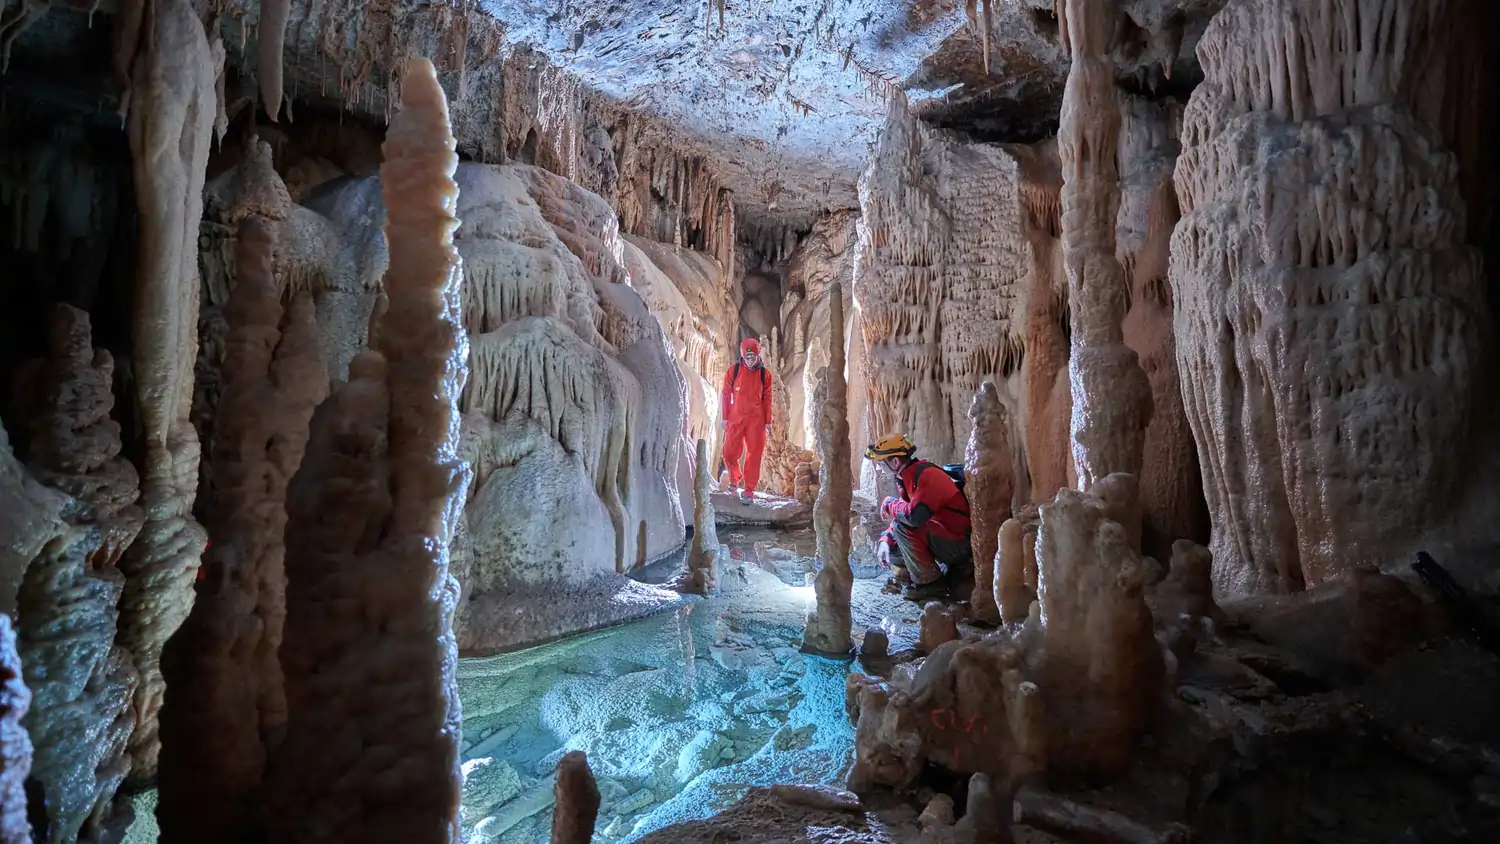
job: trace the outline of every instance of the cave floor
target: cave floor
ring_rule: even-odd
[[[862,665],[807,656],[798,651],[805,615],[813,603],[811,529],[720,528],[720,539],[731,551],[721,575],[721,593],[636,622],[504,655],[460,661],[459,685],[464,717],[464,769],[463,828],[466,842],[545,843],[549,836],[555,762],[568,750],[586,751],[603,801],[594,840],[603,844],[623,844],[671,824],[711,815],[732,805],[751,787],[779,783],[838,784],[851,760],[855,735],[844,708],[846,674]],[[880,592],[885,572],[855,563],[854,626],[856,641],[868,626],[883,626],[895,651],[915,644],[919,607]],[[646,572],[644,581],[665,580],[672,572]]]

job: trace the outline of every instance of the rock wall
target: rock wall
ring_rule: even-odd
[[[1029,259],[1021,228],[1020,177],[1017,159],[998,146],[970,143],[922,124],[909,114],[904,99],[894,96],[874,154],[860,184],[859,254],[854,278],[855,296],[865,339],[871,427],[878,431],[903,431],[912,437],[923,457],[943,462],[961,461],[968,433],[966,413],[972,395],[984,379],[1007,382],[1020,371],[1024,348],[1022,322],[1026,300],[1021,281],[1028,275]]]
[[[1491,335],[1479,253],[1465,243],[1466,214],[1459,158],[1443,134],[1461,78],[1449,63],[1461,50],[1467,5],[1460,2],[1243,0],[1231,3],[1210,25],[1197,51],[1206,76],[1187,106],[1175,179],[1184,217],[1172,237],[1171,277],[1177,308],[1174,321],[1183,397],[1201,461],[1212,524],[1215,585],[1226,592],[1285,592],[1328,582],[1364,562],[1385,562],[1448,505],[1467,465],[1464,453],[1481,357]]]

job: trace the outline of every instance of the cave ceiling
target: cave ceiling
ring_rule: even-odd
[[[337,100],[346,111],[382,118],[389,112],[380,93],[350,97],[345,82],[352,66],[368,75],[368,62],[356,55],[367,40],[361,30],[384,29],[414,52],[445,43],[438,34],[422,35],[462,15],[480,14],[505,49],[529,49],[597,93],[674,127],[671,142],[706,155],[746,218],[804,223],[821,211],[857,205],[856,186],[891,90],[900,89],[922,119],[990,141],[1031,141],[1054,133],[1067,67],[1049,0],[947,0],[373,0],[292,0],[286,40],[286,89],[295,101]],[[1203,25],[1225,0],[1124,0],[1129,20],[1121,34],[1123,75],[1139,77],[1139,88],[1171,87],[1165,80],[1190,81],[1196,70],[1192,48]],[[65,43],[98,55],[100,22],[59,4],[46,21],[31,28],[16,49],[48,64],[58,61]],[[209,4],[223,16],[231,63],[253,75],[258,0],[215,0]],[[496,53],[475,56],[470,46],[467,97],[482,101],[500,96],[484,88],[499,78],[474,65],[502,60]],[[96,7],[106,17],[116,3],[105,0]]]

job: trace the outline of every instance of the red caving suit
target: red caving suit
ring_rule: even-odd
[[[772,398],[771,375],[762,365],[752,369],[737,361],[726,373],[721,395],[722,418],[727,421],[723,458],[728,470],[731,484],[737,485],[742,482],[746,493],[754,493],[760,477],[761,464],[767,437],[766,427],[772,423]],[[740,465],[742,455],[746,450],[743,470]]]

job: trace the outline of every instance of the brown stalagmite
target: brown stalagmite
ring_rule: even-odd
[[[814,504],[814,527],[821,568],[814,583],[817,603],[816,609],[809,613],[802,646],[809,651],[831,654],[846,654],[852,649],[851,628],[851,599],[853,576],[850,566],[850,516],[853,497],[845,373],[844,322],[842,284],[836,283],[830,287],[829,302],[828,366],[814,397],[818,408],[816,440],[821,466],[818,494]]]
[[[290,11],[290,0],[262,0],[257,31],[258,45],[258,75],[261,99],[268,117],[273,123],[278,122],[283,96],[283,58],[285,31]]]
[[[1176,296],[1174,330],[1184,404],[1199,454],[1210,515],[1214,579],[1222,594],[1296,591],[1338,579],[1358,566],[1392,561],[1448,513],[1473,459],[1467,444],[1492,328],[1481,252],[1465,244],[1468,215],[1479,212],[1463,195],[1479,175],[1461,168],[1466,137],[1445,137],[1456,91],[1484,88],[1478,68],[1461,67],[1476,6],[1452,0],[1238,0],[1212,19],[1197,48],[1205,78],[1187,105],[1174,181],[1184,214],[1172,237],[1170,277]]]
[[[967,415],[973,426],[964,455],[967,478],[964,490],[971,509],[973,526],[972,539],[975,581],[970,603],[972,615],[976,620],[992,624],[1000,621],[1000,609],[996,604],[993,562],[996,558],[997,538],[1000,525],[1010,518],[1016,486],[1017,468],[1009,417],[993,382],[986,380],[975,394]]]
[[[585,753],[577,750],[566,753],[556,766],[556,779],[554,787],[554,806],[550,840],[551,844],[589,844],[592,840],[600,805],[600,795]]]
[[[22,669],[16,646],[16,639],[9,617],[0,614],[0,844],[32,844],[32,832],[27,816],[27,797],[24,784],[30,771],[32,760],[32,743],[22,724],[31,704],[31,695],[22,678]]]
[[[128,648],[142,677],[134,698],[136,729],[131,738],[132,780],[143,783],[155,778],[159,745],[156,722],[164,688],[159,665],[162,646],[188,615],[195,575],[207,535],[191,515],[198,479],[199,442],[190,418],[199,302],[198,241],[205,173],[216,111],[215,70],[205,30],[189,0],[157,0],[142,23],[141,50],[134,63],[128,127],[140,224],[133,337],[134,363],[140,424],[144,436],[142,498],[147,523],[119,565],[127,580],[120,604],[120,643]]]
[[[1006,624],[1025,620],[1034,596],[1026,582],[1026,565],[1022,540],[1023,530],[1022,524],[1017,519],[1007,519],[1000,528],[998,554],[995,558],[994,573],[994,595],[991,600],[997,600],[1002,619]]]
[[[1058,142],[1063,172],[1063,244],[1067,269],[1072,328],[1069,368],[1073,405],[1071,429],[1073,456],[1079,487],[1085,489],[1112,472],[1140,473],[1144,435],[1152,410],[1150,386],[1134,352],[1123,343],[1122,322],[1127,310],[1124,273],[1115,255],[1116,217],[1121,192],[1115,153],[1121,122],[1114,81],[1113,39],[1120,17],[1119,0],[1062,0],[1058,7],[1064,46],[1071,51],[1072,63],[1064,94]]]
[[[188,620],[163,650],[162,670],[168,684],[161,716],[162,750],[157,814],[163,842],[242,841],[252,835],[253,795],[261,781],[267,757],[285,728],[287,712],[278,652],[284,623],[286,578],[284,569],[287,486],[302,460],[313,410],[328,393],[327,371],[320,351],[312,295],[301,292],[284,312],[272,262],[278,204],[262,197],[286,196],[270,166],[270,147],[257,140],[241,168],[260,167],[244,181],[268,186],[243,190],[236,248],[237,283],[224,312],[229,326],[222,376],[223,384],[212,448],[216,494],[208,518],[215,541],[204,557],[205,574]]]
[[[467,377],[468,342],[460,319],[460,261],[454,246],[457,158],[443,93],[430,61],[410,60],[401,89],[402,103],[385,140],[381,177],[390,257],[386,295],[372,322],[369,345],[351,363],[349,381],[320,406],[288,501],[286,630],[281,651],[289,716],[286,734],[268,767],[266,819],[271,839],[287,843],[341,840],[411,844],[447,844],[457,839],[461,775],[458,764],[459,706],[455,684],[456,649],[451,624],[459,588],[449,574],[448,548],[470,473],[459,457],[458,398]]]
[[[706,440],[698,438],[694,471],[694,534],[688,559],[686,575],[679,587],[680,591],[703,595],[713,594],[718,588],[718,568],[720,545],[717,535],[715,513],[712,502],[712,477],[709,462],[709,448]]]
[[[1142,733],[1161,692],[1165,676],[1164,658],[1154,635],[1153,620],[1143,595],[1145,571],[1124,527],[1108,518],[1112,508],[1094,495],[1063,488],[1052,502],[1042,506],[1037,552],[1040,574],[1039,595],[1043,648],[1039,682],[1046,694],[1048,768],[1069,773],[1115,775],[1127,766],[1133,744]],[[1132,484],[1113,484],[1119,489],[1134,489]]]
[[[120,426],[112,420],[114,360],[107,351],[93,348],[88,314],[66,305],[58,305],[51,314],[48,356],[25,365],[17,380],[16,406],[30,434],[26,465],[41,479],[74,497],[63,516],[71,528],[48,544],[28,568],[17,598],[17,634],[34,705],[26,720],[36,748],[31,775],[45,793],[52,841],[90,840],[106,835],[115,821],[116,793],[131,767],[125,749],[134,721],[129,705],[138,677],[127,650],[115,644],[123,577],[115,564],[140,531],[144,516],[137,504],[138,474],[121,456]]]

